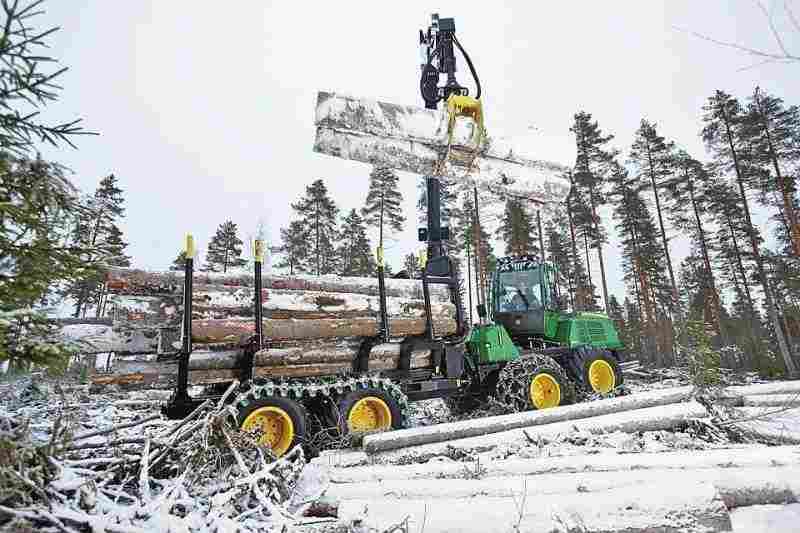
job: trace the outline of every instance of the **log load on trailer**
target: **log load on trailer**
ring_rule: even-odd
[[[268,276],[261,273],[263,243],[256,240],[253,276],[228,277],[194,272],[193,240],[188,239],[184,274],[117,271],[108,275],[109,294],[141,299],[134,304],[119,303],[115,312],[142,320],[143,327],[126,326],[122,345],[149,344],[150,350],[162,352],[157,361],[119,361],[113,375],[94,376],[95,383],[172,381],[175,390],[164,412],[171,417],[183,417],[207,399],[217,398],[237,380],[241,385],[232,400],[242,429],[257,433],[258,440],[279,455],[306,441],[310,419],[325,420],[347,433],[363,433],[404,427],[408,402],[443,396],[454,409],[475,407],[492,395],[513,410],[540,409],[573,402],[577,391],[608,394],[621,384],[618,338],[610,320],[605,315],[567,312],[559,306],[557,274],[551,265],[516,257],[501,262],[490,289],[490,302],[479,290],[479,324],[469,328],[462,307],[459,272],[443,246],[450,232],[440,224],[441,179],[473,189],[476,209],[475,235],[481,235],[477,200],[499,202],[511,196],[545,211],[566,199],[570,186],[562,166],[537,159],[486,136],[476,70],[455,35],[455,21],[434,16],[428,31],[419,33],[423,58],[420,86],[426,110],[321,92],[317,99],[315,152],[424,174],[427,204],[427,226],[419,232],[428,249],[420,280],[386,280],[380,247],[376,279]],[[456,80],[455,48],[464,55],[478,87],[475,99]],[[190,396],[189,384],[205,385],[203,395]],[[140,333],[156,324],[159,333]],[[448,76],[445,86],[437,85],[441,74]]]

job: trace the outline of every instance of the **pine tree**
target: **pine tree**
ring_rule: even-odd
[[[797,369],[788,346],[777,312],[759,248],[757,235],[751,219],[750,210],[745,188],[746,177],[740,159],[746,139],[741,106],[737,100],[721,91],[717,91],[703,108],[706,113],[703,118],[705,125],[701,134],[708,149],[714,156],[717,167],[721,170],[733,170],[738,189],[753,257],[764,294],[767,312],[774,330],[777,343],[787,371],[791,375],[796,374]]]
[[[669,250],[669,244],[664,222],[661,204],[662,200],[661,189],[666,181],[674,174],[675,151],[674,143],[666,142],[664,138],[657,133],[655,125],[642,118],[640,127],[637,131],[635,140],[631,148],[630,159],[637,171],[636,176],[640,188],[650,187],[654,198],[666,265],[668,270],[674,301],[677,306],[679,299],[672,262]]]
[[[40,122],[42,108],[57,100],[62,87],[58,83],[58,78],[68,69],[57,67],[50,71],[47,67],[56,65],[57,59],[45,56],[42,49],[49,47],[46,40],[56,31],[57,27],[44,30],[32,27],[30,23],[33,18],[46,12],[40,7],[42,0],[3,2],[3,36],[0,45],[0,77],[3,81],[0,91],[0,103],[2,107],[0,114],[0,149],[19,155],[30,153],[38,142],[47,143],[56,147],[63,143],[75,147],[71,140],[75,135],[88,134],[78,125],[80,120],[51,125]]]
[[[0,242],[0,310],[5,311],[31,307],[42,302],[52,287],[96,274],[96,269],[84,263],[84,256],[92,250],[78,246],[72,240],[72,228],[75,218],[83,214],[85,207],[81,202],[76,190],[64,176],[62,167],[39,159],[31,160],[0,152]]]
[[[739,308],[744,310],[742,314],[751,317],[756,316],[755,302],[751,292],[750,281],[754,276],[753,269],[748,260],[749,256],[746,250],[741,247],[740,242],[745,242],[747,238],[747,230],[741,215],[742,208],[735,190],[727,183],[721,180],[715,180],[709,183],[706,192],[709,212],[712,214],[717,225],[717,229],[714,235],[716,256],[715,261],[719,266],[719,270],[722,274],[721,278],[726,286],[734,292]]]
[[[229,220],[220,225],[209,243],[206,253],[205,264],[204,270],[211,272],[220,272],[225,273],[231,268],[241,267],[247,264],[247,260],[242,257],[242,250],[243,242],[238,236],[238,228],[236,224]]]
[[[698,161],[682,150],[678,150],[675,154],[676,171],[673,177],[665,183],[665,187],[668,197],[667,205],[670,213],[670,218],[674,226],[689,233],[699,249],[703,262],[703,294],[709,299],[714,311],[708,318],[721,336],[724,344],[728,344],[721,320],[722,309],[710,253],[709,231],[703,219],[708,209],[708,198],[705,191],[711,180],[706,168]]]
[[[406,219],[402,213],[402,196],[398,188],[398,178],[393,169],[381,166],[374,166],[369,177],[369,188],[365,205],[361,212],[365,223],[371,227],[377,227],[379,231],[378,246],[382,248],[384,241],[384,229],[388,232],[401,232]]]
[[[573,303],[575,310],[593,310],[597,308],[597,301],[596,287],[592,284],[590,266],[587,252],[587,264],[585,269],[580,256],[578,245],[580,239],[578,222],[588,215],[589,210],[584,202],[579,190],[575,185],[571,170],[566,175],[572,187],[566,199],[566,210],[569,227],[571,247],[571,256],[573,260],[573,275],[572,280],[575,293]]]
[[[488,283],[496,264],[496,259],[484,219],[480,221],[480,231],[478,231],[474,198],[474,191],[463,187],[461,195],[461,201],[455,210],[456,216],[452,219],[457,230],[451,234],[452,247],[457,250],[470,250],[472,263],[467,270],[467,275],[473,276],[469,283],[471,285],[473,279],[476,295],[479,299],[482,295],[488,297]],[[476,245],[480,240],[480,247]],[[481,302],[475,302],[476,305]]]
[[[328,195],[328,191],[322,180],[318,179],[306,188],[306,195],[297,202],[292,204],[292,208],[300,218],[302,231],[303,247],[299,266],[301,271],[313,273],[319,275],[336,273],[339,269],[335,248],[335,244],[339,238],[337,223],[339,209]]]
[[[578,222],[578,226],[583,228],[583,234],[586,242],[596,249],[601,273],[604,307],[608,305],[608,290],[602,249],[607,240],[607,236],[598,213],[598,208],[605,203],[603,191],[603,185],[610,162],[616,157],[616,151],[611,151],[605,148],[606,143],[613,139],[613,135],[604,136],[600,130],[596,121],[592,121],[591,115],[585,112],[579,112],[574,117],[575,121],[570,130],[575,134],[577,154],[574,172],[574,181],[577,188],[584,192],[588,209],[586,213],[578,212]]]
[[[308,248],[306,240],[306,232],[302,220],[295,220],[290,222],[288,228],[281,228],[280,231],[282,246],[280,247],[282,258],[276,265],[277,268],[288,268],[290,276],[294,274],[296,270],[300,272],[304,271],[302,266],[307,258]]]
[[[647,205],[637,190],[635,181],[629,178],[626,170],[620,165],[616,164],[610,178],[613,187],[610,195],[614,202],[614,213],[622,249],[624,279],[634,290],[644,325],[648,328],[647,342],[642,341],[658,364],[663,364],[663,355],[667,350],[664,342],[660,347],[648,343],[663,335],[658,330],[666,311],[672,306],[672,292],[664,267],[664,258],[663,249],[657,239],[655,224]]]
[[[186,251],[181,251],[178,255],[173,261],[168,270],[175,271],[182,271],[185,269],[186,257]]]
[[[412,279],[417,279],[421,277],[421,275],[418,258],[414,253],[409,253],[404,256],[403,269],[408,275]]]
[[[358,276],[365,277],[375,275],[376,261],[366,231],[364,221],[355,209],[352,209],[348,215],[343,219],[341,232],[342,240],[337,252],[341,276]]]
[[[534,224],[531,216],[520,201],[515,199],[507,199],[505,205],[505,209],[498,233],[505,242],[505,252],[506,256],[520,257],[528,255],[534,256],[540,253],[535,234]]]
[[[85,317],[90,305],[94,303],[98,316],[101,310],[97,305],[102,291],[103,282],[102,267],[113,266],[124,267],[130,265],[130,259],[124,252],[127,245],[117,224],[124,216],[124,199],[116,177],[112,174],[102,179],[93,196],[85,199],[85,208],[76,219],[73,234],[73,241],[76,246],[88,251],[83,257],[85,264],[94,269],[92,273],[77,280],[68,286],[66,292],[75,302],[74,317]]]
[[[561,288],[566,292],[568,304],[571,308],[576,309],[576,292],[579,283],[586,283],[582,264],[579,257],[575,255],[571,246],[570,240],[565,231],[568,226],[567,216],[564,209],[556,208],[552,216],[545,224],[545,241],[548,260],[553,263],[567,285]],[[585,279],[580,280],[581,276]]]
[[[743,133],[751,145],[747,155],[748,162],[761,170],[768,179],[762,180],[759,184],[763,194],[777,193],[779,201],[775,202],[783,223],[786,225],[791,241],[791,252],[800,258],[800,224],[794,198],[797,189],[796,180],[789,169],[800,162],[800,109],[796,105],[784,107],[782,99],[763,93],[757,86],[749,100],[744,121]]]

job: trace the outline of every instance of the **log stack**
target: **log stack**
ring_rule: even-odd
[[[377,280],[368,278],[342,278],[335,276],[286,276],[264,275],[262,295],[263,333],[268,346],[255,357],[256,375],[293,376],[316,376],[349,372],[364,338],[378,335],[380,306]],[[238,376],[241,348],[255,332],[253,275],[200,273],[194,276],[192,333],[193,353],[190,363],[190,381],[197,383],[223,382]],[[108,296],[107,312],[113,319],[114,347],[117,354],[135,355],[175,351],[181,344],[183,272],[148,272],[130,269],[114,269],[107,276]],[[400,340],[425,334],[426,322],[421,280],[386,280],[387,306],[390,334],[394,342],[374,347],[370,355],[369,369],[388,370],[397,368],[400,354]],[[163,376],[176,374],[176,364],[149,362],[136,357],[126,361],[118,359],[114,366],[114,374],[139,377],[138,381],[161,381]],[[448,291],[443,286],[431,286],[433,327],[437,336],[456,333],[455,306],[450,301]],[[430,351],[412,351],[410,360],[412,369],[431,365]]]

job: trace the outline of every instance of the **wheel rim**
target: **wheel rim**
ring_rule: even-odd
[[[559,406],[561,397],[560,386],[554,377],[549,374],[542,373],[535,376],[531,382],[529,394],[532,404],[538,409],[542,409]]]
[[[589,382],[592,389],[596,392],[606,394],[615,388],[615,376],[612,366],[607,362],[603,360],[596,360],[589,366]]]
[[[258,443],[268,447],[279,457],[288,451],[295,436],[294,425],[288,413],[279,407],[267,406],[256,409],[246,417],[242,424],[242,430],[247,431],[257,430],[261,433],[258,439]]]
[[[376,397],[369,396],[359,399],[353,406],[348,414],[347,423],[351,432],[361,432],[390,429],[392,425],[392,416],[389,407],[385,401]]]

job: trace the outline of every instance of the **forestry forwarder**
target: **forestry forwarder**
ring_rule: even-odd
[[[406,421],[408,401],[442,397],[454,408],[473,408],[492,395],[513,410],[540,409],[569,403],[575,400],[576,386],[585,392],[609,393],[622,382],[616,350],[621,347],[611,321],[603,315],[559,312],[555,269],[551,265],[528,260],[501,260],[491,285],[492,323],[486,320],[485,305],[478,306],[482,322],[470,331],[463,312],[459,278],[455,263],[444,252],[443,245],[449,230],[440,226],[440,178],[426,175],[427,227],[420,230],[420,238],[428,242],[427,258],[422,274],[426,322],[425,335],[398,339],[392,336],[387,315],[382,250],[378,249],[379,327],[377,336],[365,338],[348,374],[318,377],[276,378],[253,377],[254,360],[258,351],[270,345],[262,330],[262,278],[263,242],[256,241],[254,257],[254,306],[255,334],[242,347],[239,392],[232,400],[241,428],[259,434],[259,441],[280,457],[295,445],[305,443],[312,417],[317,425],[338,427],[342,433],[361,433],[402,428]],[[420,87],[427,109],[436,109],[438,101],[446,100],[449,117],[449,139],[440,162],[471,170],[484,136],[479,80],[471,61],[456,38],[453,19],[439,19],[436,14],[427,33],[419,32],[424,59]],[[203,396],[189,396],[189,362],[192,352],[192,314],[193,240],[187,237],[181,350],[176,354],[178,363],[177,386],[163,412],[170,418],[184,417],[207,399],[219,399],[224,385]],[[436,335],[432,319],[430,285],[447,285],[456,310],[456,334],[445,337]],[[402,346],[397,370],[370,371],[368,357],[373,346],[394,341]],[[453,44],[464,54],[478,88],[475,99],[455,79],[456,64]],[[466,145],[453,143],[453,127],[466,121],[473,129],[472,141]],[[430,367],[411,369],[411,352],[420,349],[432,351]],[[438,87],[439,74],[447,74],[446,85]]]

